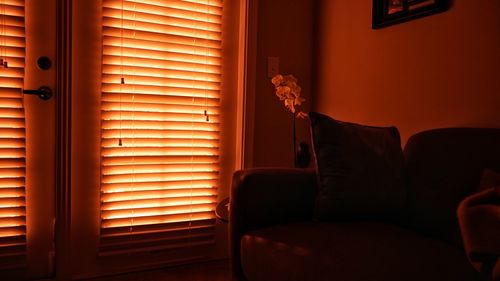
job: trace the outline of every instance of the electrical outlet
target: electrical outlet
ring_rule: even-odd
[[[279,57],[268,57],[268,78],[271,78],[279,74]]]

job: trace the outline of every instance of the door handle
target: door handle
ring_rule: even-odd
[[[36,95],[41,99],[44,100],[49,100],[53,95],[52,89],[46,86],[42,86],[35,90],[23,90],[24,95],[25,94],[29,94]]]

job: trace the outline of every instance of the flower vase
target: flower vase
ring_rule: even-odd
[[[296,141],[296,119],[294,114],[292,114],[292,127],[293,132],[292,148],[293,150],[294,166],[292,167],[296,168],[298,167],[297,158]]]
[[[296,155],[297,161],[297,166],[300,168],[308,168],[311,160],[311,154],[309,149],[309,145],[306,142],[302,141],[299,144],[298,150]]]
[[[299,144],[298,150],[296,144],[297,143],[296,136],[296,119],[294,115],[292,115],[293,121],[293,143],[292,141],[293,148],[294,164],[294,168],[307,168],[309,165],[311,160],[311,156],[309,148],[309,146],[306,142],[302,141]]]

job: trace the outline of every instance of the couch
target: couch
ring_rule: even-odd
[[[420,132],[410,137],[403,151],[404,159],[404,185],[406,193],[404,208],[396,220],[358,219],[354,220],[320,221],[313,219],[318,187],[318,175],[314,169],[271,168],[257,168],[241,170],[234,174],[230,200],[230,246],[233,275],[235,280],[258,281],[300,281],[352,281],[356,280],[385,281],[449,281],[487,280],[470,263],[464,251],[456,213],[458,205],[467,196],[476,192],[485,168],[500,171],[500,129],[460,128],[446,128]]]

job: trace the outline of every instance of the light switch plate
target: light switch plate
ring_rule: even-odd
[[[268,57],[268,78],[271,78],[279,74],[279,57]]]

